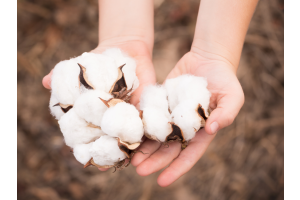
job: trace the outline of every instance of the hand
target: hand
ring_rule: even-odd
[[[137,76],[139,80],[139,86],[136,91],[134,91],[133,95],[130,101],[133,105],[137,105],[139,101],[140,96],[144,86],[151,84],[155,84],[156,80],[155,73],[151,59],[151,52],[143,42],[137,41],[117,41],[113,41],[104,41],[106,42],[101,44],[96,48],[90,52],[97,53],[101,53],[109,48],[119,48],[123,50],[127,54],[134,59],[135,59],[137,66],[136,70]],[[46,89],[51,89],[51,83],[52,69],[51,72],[43,78],[43,84]],[[105,171],[109,169],[105,169],[99,168],[100,171]]]
[[[210,116],[206,122],[205,129],[201,129],[190,142],[187,148],[181,151],[181,144],[177,142],[170,143],[168,148],[155,141],[146,140],[139,149],[141,151],[149,154],[136,153],[132,160],[132,164],[137,167],[136,172],[142,176],[147,176],[162,169],[171,163],[160,175],[157,181],[160,186],[164,187],[169,185],[191,169],[202,156],[213,139],[217,131],[231,124],[238,113],[244,102],[244,95],[240,84],[235,74],[234,68],[228,61],[221,57],[203,52],[201,53],[196,53],[191,51],[182,58],[168,76],[167,79],[176,77],[185,74],[192,74],[197,76],[206,77],[208,82],[208,88],[212,95],[210,101],[210,108],[213,110]]]

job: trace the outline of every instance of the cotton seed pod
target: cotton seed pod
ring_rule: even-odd
[[[166,90],[163,86],[159,85],[151,85],[144,87],[144,88],[140,98],[140,109],[143,110],[146,108],[150,107],[155,108],[165,113],[165,115],[169,115],[168,106],[169,108],[168,103]]]
[[[126,159],[124,158],[128,158],[127,154],[122,151],[119,146],[118,141],[117,139],[106,135],[101,137],[94,142],[93,143],[89,151],[91,156],[92,156],[92,159],[86,163],[84,167],[88,166],[93,165],[100,168],[109,168],[118,165]]]
[[[182,130],[183,136],[187,142],[188,141],[191,140],[195,135],[196,133],[200,128],[205,126],[205,121],[207,118],[203,109],[199,103],[195,100],[190,99],[182,102],[176,106],[171,115],[172,117],[172,121]]]
[[[211,94],[207,88],[207,82],[206,78],[202,77],[193,76],[193,75],[186,74],[172,79],[168,79],[164,85],[166,89],[168,97],[169,105],[171,111],[180,103],[183,101],[191,99],[195,100],[200,104],[201,104],[203,109],[207,112],[208,112],[208,108]]]
[[[84,165],[89,161],[92,157],[89,150],[92,146],[93,142],[86,144],[79,144],[75,145],[73,149],[73,153],[77,161],[78,161]]]
[[[161,142],[166,142],[166,139],[170,134],[173,131],[172,126],[169,122],[171,122],[171,117],[169,113],[165,114],[162,110],[160,110],[155,107],[148,107],[143,109],[142,118],[143,123],[145,131],[145,135],[147,138]]]
[[[58,122],[60,126],[61,131],[63,134],[65,141],[67,145],[73,148],[77,144],[86,144],[91,142],[103,135],[104,135],[103,131],[98,127],[98,128],[91,126],[83,119],[78,116],[74,110],[75,109],[70,109],[69,111],[62,116]]]
[[[108,135],[112,137],[117,137],[121,139],[121,140],[130,144],[141,142],[144,133],[143,124],[141,119],[139,115],[140,114],[138,110],[132,105],[124,102],[120,102],[108,108],[106,112],[104,114],[102,119],[101,126],[102,130]]]
[[[125,80],[125,76],[122,70],[125,64],[122,64],[118,69],[118,76],[115,82],[112,86],[109,92],[115,97],[113,98],[123,99],[127,102],[129,101],[130,97],[129,93],[132,91],[132,88],[130,89],[129,90],[127,84]]]
[[[63,116],[65,112],[62,110],[60,106],[54,106],[58,104],[58,102],[57,98],[53,95],[51,95],[49,105],[50,110],[52,115],[58,120],[62,117],[60,116]]]
[[[84,53],[80,56],[76,58],[77,68],[80,69],[80,80],[81,84],[85,86],[87,89],[91,89],[100,90],[109,93],[109,92],[111,88],[118,76],[118,71],[115,64],[114,60],[106,56],[100,54],[90,53],[86,53],[88,52]]]
[[[126,64],[122,69],[122,71],[124,74],[125,81],[127,86],[127,90],[132,89],[131,93],[132,92],[133,92],[137,89],[139,85],[139,81],[137,77],[135,72],[136,70],[136,62],[131,58],[119,49],[117,48],[110,48],[112,49],[107,49],[107,50],[103,52],[103,55],[107,56],[114,60],[118,68],[124,64]]]
[[[75,110],[76,114],[82,118],[87,122],[99,127],[100,127],[102,118],[104,113],[107,109],[107,105],[98,99],[100,98],[104,100],[108,100],[112,98],[113,97],[112,95],[102,91],[96,90],[88,90],[79,96],[74,105],[73,109]]]
[[[73,105],[76,99],[79,97],[80,93],[80,84],[78,78],[80,71],[79,67],[74,59],[70,59],[70,60],[61,61],[54,67],[53,72],[51,79],[51,82],[52,94],[58,101],[58,103],[60,103],[64,105]]]
[[[186,74],[188,75],[183,75],[180,81],[178,88],[178,96],[179,102],[183,102],[183,101],[191,99],[195,100],[200,104],[201,104],[203,109],[207,112],[208,110],[211,94],[207,87],[208,84],[206,78],[202,77],[199,77]]]

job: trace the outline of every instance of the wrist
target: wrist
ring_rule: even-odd
[[[224,64],[229,68],[236,73],[239,63],[240,57],[240,53],[239,55],[235,55],[231,53],[229,49],[217,42],[213,42],[201,39],[194,39],[192,46],[190,51],[202,60],[211,61],[216,62],[216,61]]]
[[[123,36],[121,37],[114,37],[103,41],[99,43],[97,47],[93,50],[91,52],[97,53],[101,53],[107,49],[110,48],[119,48],[123,51],[130,56],[135,58],[140,57],[151,59],[152,57],[152,48],[149,48],[149,45],[139,37],[127,36]]]

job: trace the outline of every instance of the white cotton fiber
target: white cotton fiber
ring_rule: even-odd
[[[168,104],[167,95],[166,91],[164,87],[160,85],[151,85],[144,87],[144,88],[140,98],[140,109],[143,110],[146,108],[150,107],[154,107],[164,112],[168,112]]]
[[[86,144],[79,144],[75,145],[73,149],[73,153],[75,157],[77,160],[78,161],[84,165],[89,161],[92,157],[89,151],[89,150],[92,146],[93,142]]]
[[[117,161],[118,162],[125,159],[126,157],[125,153],[121,151],[119,147],[118,146],[118,140],[109,136],[105,135],[95,141],[90,149],[90,153],[93,158],[93,161],[97,164],[101,166],[106,166],[115,165]]]
[[[182,78],[182,76],[179,76],[179,77],[171,79],[167,79],[164,85],[164,87],[165,87],[168,99],[169,107],[171,111],[176,107],[179,102],[179,100],[178,95],[179,97],[178,91],[178,87]]]
[[[86,121],[85,120],[80,118],[76,113],[74,109],[70,109],[67,113],[64,114],[58,122],[60,126],[61,131],[63,134],[66,144],[71,147],[74,148],[75,145],[78,144],[88,143],[93,141],[98,138],[104,134],[100,129],[96,128],[89,127],[86,125],[88,125]]]
[[[207,82],[206,78],[202,77],[199,77],[191,75],[183,75],[180,81],[180,83],[177,90],[179,95],[178,96],[179,102],[181,102],[189,99],[193,99],[200,103],[205,110],[206,112],[208,109],[211,94],[207,88],[208,83]]]
[[[80,71],[79,67],[76,62],[74,58],[69,60],[61,61],[54,67],[52,76],[51,81],[52,95],[54,95],[60,103],[65,104],[69,104],[73,105],[75,101],[78,97],[80,94],[80,88],[79,79],[78,79]]]
[[[142,120],[140,119],[138,110],[132,105],[124,102],[121,102],[112,107],[109,108],[104,114],[102,119],[101,126],[102,130],[108,135],[112,137],[119,137],[122,141],[130,143],[135,143],[140,142],[144,132]]]
[[[52,115],[58,120],[64,115],[64,112],[62,110],[60,106],[53,106],[56,105],[58,103],[59,103],[55,96],[53,95],[51,95],[49,105],[50,110]]]
[[[107,106],[99,99],[99,97],[104,100],[107,100],[114,97],[110,94],[102,91],[96,90],[87,90],[85,93],[81,94],[77,100],[76,101],[73,108],[75,110],[76,114],[82,118],[86,121],[91,123],[97,126],[101,126],[101,122],[103,114],[107,110]]]
[[[87,53],[84,53],[80,56],[76,58],[77,63],[81,64],[82,66],[86,68],[86,75],[88,80],[96,90],[100,90],[105,92],[109,92],[113,85],[116,81],[118,76],[118,71],[115,64],[114,60],[107,56],[101,55],[102,54],[89,53],[85,52]],[[79,70],[79,66],[77,64],[78,68]]]
[[[126,65],[122,68],[123,74],[124,72],[125,79],[127,86],[128,90],[132,88],[132,91],[134,91],[138,88],[139,84],[139,81],[136,75],[136,64],[135,60],[129,57],[119,49],[117,48],[111,48],[113,49],[109,49],[103,52],[103,55],[107,56],[111,58],[115,61],[116,66],[119,67],[124,64]]]
[[[183,133],[185,140],[189,141],[190,140],[194,137],[196,132],[200,129],[201,123],[202,118],[198,115],[197,111],[198,105],[199,103],[195,100],[190,99],[185,101],[184,101],[177,105],[171,114],[173,122],[178,126],[179,126]]]
[[[171,122],[171,117],[169,113],[166,117],[166,113],[156,107],[145,107],[143,111],[143,123],[144,125],[145,133],[156,138],[161,142],[165,142],[166,138],[172,131],[172,127],[170,123],[168,122]]]

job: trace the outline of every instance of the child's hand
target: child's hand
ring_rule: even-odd
[[[231,124],[237,115],[244,102],[244,95],[240,84],[235,74],[235,71],[230,63],[218,56],[206,55],[200,55],[193,52],[189,52],[180,60],[168,76],[167,79],[176,77],[185,74],[190,74],[207,78],[208,84],[208,88],[212,94],[210,101],[210,106],[213,110],[206,123],[205,129],[200,130],[190,142],[188,146],[185,150],[181,151],[181,146],[178,142],[170,143],[168,148],[156,142],[148,140],[138,149],[149,154],[138,153],[133,156],[132,165],[137,166],[137,172],[139,175],[146,176],[162,169],[171,163],[160,175],[158,178],[158,184],[161,186],[168,186],[192,168],[197,161],[201,158],[208,146],[215,136],[215,133],[219,130]]]

